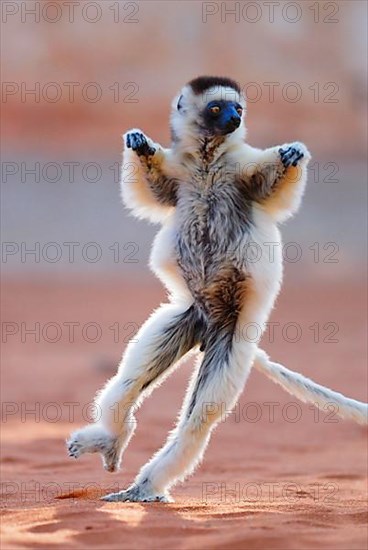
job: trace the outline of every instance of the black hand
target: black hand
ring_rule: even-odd
[[[304,157],[304,153],[299,149],[291,146],[286,149],[282,149],[282,148],[279,149],[279,153],[281,158],[281,160],[285,168],[292,166],[296,167],[299,161],[300,160]]]
[[[140,156],[152,156],[157,151],[149,145],[146,138],[142,133],[138,132],[132,132],[127,135],[126,143],[127,147],[133,150]]]

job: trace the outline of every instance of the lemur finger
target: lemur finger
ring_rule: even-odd
[[[292,154],[288,156],[287,160],[288,164],[288,166],[296,166],[297,163],[304,155],[300,150],[293,148],[293,150]]]
[[[299,161],[300,160],[304,157],[304,153],[299,153],[295,160],[293,161],[292,166],[295,167],[296,167]]]
[[[140,135],[136,133],[137,134],[131,134],[131,141],[133,150],[134,150],[138,149],[141,145],[142,140]]]
[[[289,148],[285,150],[281,150],[280,154],[281,160],[283,164],[286,168],[290,166],[292,158],[294,155],[296,151],[293,147],[289,147]]]
[[[280,156],[284,156],[288,153],[290,152],[293,147],[291,146],[286,147],[288,148],[282,149],[284,148],[279,148],[279,150],[278,150],[280,154]]]
[[[133,149],[134,150],[138,147],[139,147],[141,143],[141,139],[139,138],[143,135],[136,132],[137,133],[129,133],[127,136],[127,145],[128,147]]]
[[[281,158],[281,162],[282,162],[285,168],[292,166],[296,167],[299,161],[300,160],[304,157],[304,153],[298,148],[290,146],[286,149],[279,149],[279,153]]]
[[[296,152],[296,149],[294,147],[290,147],[286,152],[284,159],[289,160],[291,159]]]
[[[279,151],[281,158],[283,162],[287,160],[295,151],[296,150],[292,147],[288,147],[287,149],[279,149]]]
[[[146,139],[143,134],[138,134],[134,137],[136,137],[137,146],[140,147],[141,147],[146,143]]]

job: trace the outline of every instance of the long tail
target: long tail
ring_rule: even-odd
[[[318,384],[298,373],[289,370],[280,364],[272,362],[264,350],[258,349],[254,364],[255,368],[265,374],[289,393],[295,396],[304,402],[312,403],[316,406],[324,406],[328,404],[333,404],[337,406],[336,414],[345,419],[349,419],[361,424],[368,424],[368,404],[348,398],[341,394]]]

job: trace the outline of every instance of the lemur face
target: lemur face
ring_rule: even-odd
[[[203,127],[207,129],[212,135],[225,135],[233,132],[240,126],[242,118],[243,108],[238,101],[229,101],[222,99],[218,100],[210,101],[206,106],[201,115]]]
[[[245,108],[245,100],[237,83],[227,78],[213,77],[200,77],[193,80],[186,85],[172,104],[172,132],[174,141],[195,141],[204,137],[209,138],[216,136],[227,136],[231,134],[237,134],[241,139],[244,135],[243,115]]]

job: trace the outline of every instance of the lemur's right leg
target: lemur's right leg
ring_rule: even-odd
[[[134,342],[129,343],[117,374],[110,380],[96,398],[96,422],[74,432],[67,443],[70,456],[77,458],[82,454],[88,452],[101,452],[106,470],[111,471],[118,469],[122,453],[128,444],[135,430],[136,423],[133,413],[145,396],[172,371],[172,367],[188,352],[196,345],[200,343],[204,333],[204,322],[195,304],[188,306],[172,304],[165,304],[155,311],[138,332]]]

